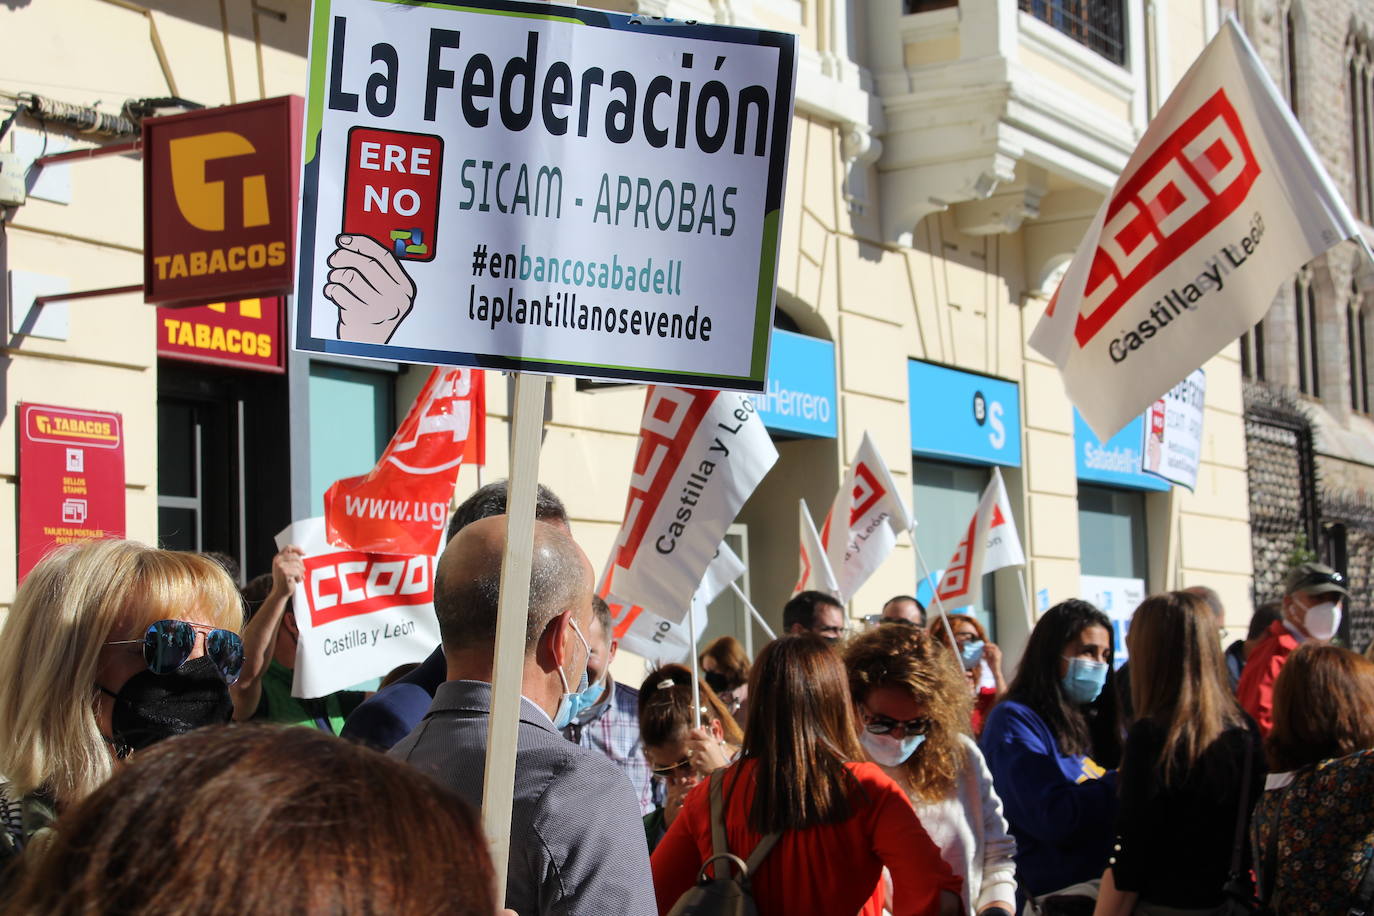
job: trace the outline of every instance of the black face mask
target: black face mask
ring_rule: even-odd
[[[728,689],[728,681],[723,673],[715,671],[703,672],[703,677],[712,690],[719,694]]]
[[[233,706],[228,687],[209,657],[203,656],[187,662],[170,674],[161,675],[145,670],[134,676],[115,694],[102,687],[102,691],[114,697],[112,721],[112,742],[118,756],[123,757],[132,751],[148,747],[166,738],[185,733],[207,725],[227,723],[232,716]]]

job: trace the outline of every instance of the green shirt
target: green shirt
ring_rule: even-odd
[[[339,691],[321,698],[305,699],[293,697],[291,691],[294,671],[273,659],[263,676],[260,701],[252,719],[284,724],[313,727],[339,735],[346,717],[367,697],[365,693],[358,691]]]

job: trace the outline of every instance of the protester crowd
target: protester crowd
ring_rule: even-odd
[[[686,914],[730,912],[746,896],[761,914],[1143,914],[1155,916],[1249,912],[1257,900],[1274,913],[1350,913],[1374,900],[1374,662],[1332,644],[1349,591],[1340,573],[1310,561],[1290,571],[1280,601],[1257,608],[1247,638],[1222,649],[1220,600],[1206,587],[1150,596],[1135,610],[1126,637],[1130,666],[1115,670],[1112,620],[1089,602],[1068,599],[1040,615],[1018,664],[1004,659],[978,619],[897,595],[856,632],[834,596],[802,591],[781,609],[785,632],[750,659],[729,636],[707,645],[697,665],[661,664],[634,687],[611,676],[618,640],[560,500],[542,486],[537,501],[506,886],[495,888],[492,860],[475,815],[482,796],[502,558],[506,547],[505,487],[484,486],[456,510],[439,564],[433,601],[443,644],[375,691],[301,700],[290,694],[297,631],[289,600],[304,571],[300,551],[289,546],[241,593],[215,559],[111,540],[58,548],[24,580],[0,636],[0,772],[3,776],[0,913]]]

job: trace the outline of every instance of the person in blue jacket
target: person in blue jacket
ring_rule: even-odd
[[[1035,625],[1017,674],[1004,700],[989,713],[980,743],[1017,846],[1018,895],[1040,896],[1101,876],[1107,863],[1117,805],[1115,769],[1122,753],[1116,690],[1112,683],[1111,621],[1089,602],[1071,599],[1052,607]]]

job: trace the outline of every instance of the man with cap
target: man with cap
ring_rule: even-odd
[[[1267,736],[1271,728],[1274,684],[1289,654],[1303,642],[1327,642],[1335,635],[1340,624],[1343,601],[1349,597],[1345,576],[1322,563],[1306,562],[1293,569],[1286,578],[1280,619],[1271,624],[1264,637],[1249,655],[1236,693],[1243,709],[1257,721],[1262,735]]]

